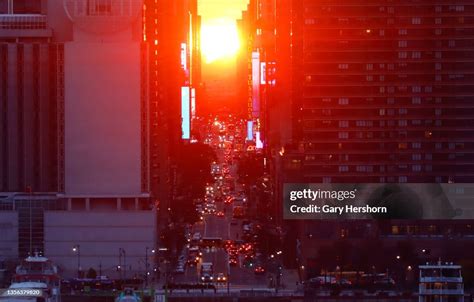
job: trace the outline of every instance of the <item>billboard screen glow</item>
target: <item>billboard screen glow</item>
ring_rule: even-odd
[[[181,107],[182,129],[182,139],[190,139],[190,91],[189,87],[185,86],[181,88]]]

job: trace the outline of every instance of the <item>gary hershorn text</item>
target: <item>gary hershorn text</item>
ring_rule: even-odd
[[[347,214],[366,213],[387,213],[387,207],[375,207],[367,205],[363,206],[345,205],[346,206],[314,205],[299,206],[297,205],[290,205],[290,212],[293,213],[309,214],[314,213],[332,214],[336,214],[341,215],[347,213]]]

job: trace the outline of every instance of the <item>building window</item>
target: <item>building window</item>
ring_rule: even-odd
[[[348,69],[349,65],[347,64],[338,64],[338,68],[342,70],[344,70]]]
[[[23,0],[14,0],[13,3],[13,13],[16,14],[40,14],[41,12],[41,1]],[[0,2],[5,3],[9,1],[4,0],[6,1],[0,1]],[[0,6],[4,5],[5,4],[0,4]]]
[[[339,98],[338,102],[339,102],[340,105],[348,105],[349,103],[349,99],[347,98]]]
[[[339,132],[338,135],[339,138],[342,139],[348,139],[349,137],[349,133],[347,132]]]
[[[407,149],[407,143],[399,143],[398,145],[398,149]]]
[[[399,226],[395,225],[392,225],[391,231],[392,235],[398,235],[400,233],[400,229]]]
[[[408,57],[408,53],[406,52],[399,52],[398,54],[398,58],[402,59],[406,59]]]
[[[339,172],[347,172],[349,171],[349,167],[346,165],[342,165],[344,166],[339,166]]]
[[[349,125],[349,121],[339,121],[339,127],[344,128],[344,127],[348,127]]]
[[[421,18],[419,17],[413,17],[412,20],[412,24],[417,25],[417,24],[421,24]]]
[[[331,177],[323,177],[322,182],[325,183],[331,183]]]

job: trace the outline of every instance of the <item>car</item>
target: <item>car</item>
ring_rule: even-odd
[[[201,282],[208,283],[213,282],[213,278],[210,274],[206,273],[203,273],[201,277]]]
[[[201,240],[202,236],[201,235],[199,232],[198,232],[194,233],[194,234],[192,238],[192,241],[197,241]]]
[[[224,217],[225,215],[223,211],[220,211],[216,213],[216,216],[220,217]]]
[[[227,282],[227,278],[224,273],[218,273],[217,276],[216,281],[219,282]]]
[[[200,258],[197,256],[191,256],[191,254],[188,258],[187,263],[187,265],[192,266],[196,266],[198,263]]]
[[[379,285],[395,285],[396,283],[394,279],[390,277],[385,277],[374,281],[374,284]]]
[[[233,225],[238,225],[238,221],[236,219],[232,219],[230,224]]]
[[[260,265],[259,265],[255,267],[254,272],[257,275],[261,275],[265,273],[265,269]]]
[[[321,285],[336,284],[337,282],[336,278],[332,276],[318,276],[308,280],[307,283],[313,285]]]
[[[352,282],[349,280],[343,278],[338,280],[337,279],[337,284],[343,286],[348,286],[352,285]]]

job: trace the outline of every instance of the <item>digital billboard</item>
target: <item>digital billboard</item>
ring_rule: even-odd
[[[181,108],[182,130],[182,139],[190,139],[190,88],[187,86],[183,86],[181,89]]]

